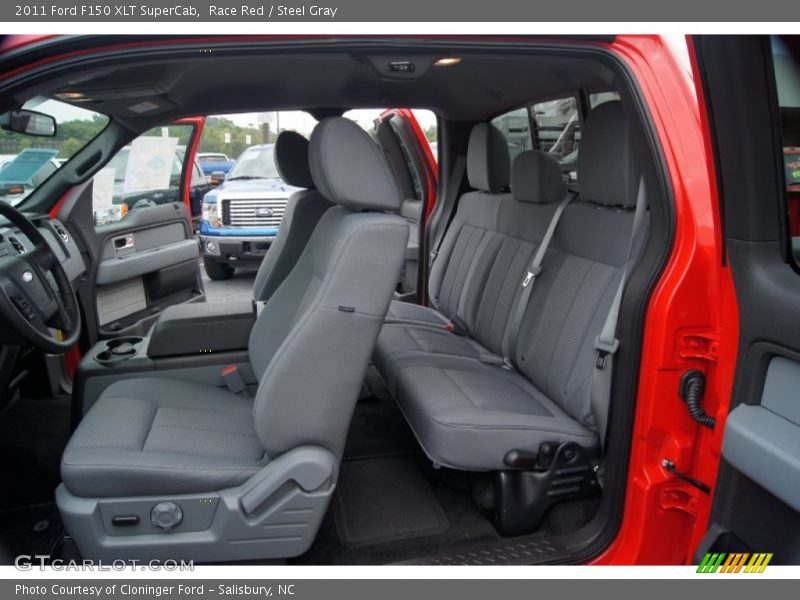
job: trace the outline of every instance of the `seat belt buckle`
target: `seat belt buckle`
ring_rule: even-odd
[[[238,394],[245,390],[246,386],[240,373],[237,366],[233,365],[229,365],[221,370],[220,374],[225,385],[228,390],[229,391],[234,394]]]
[[[525,288],[531,283],[531,281],[541,273],[542,269],[540,266],[536,266],[527,271],[527,273],[522,283],[522,287]]]
[[[458,336],[465,336],[469,333],[468,329],[464,323],[459,318],[454,316],[449,323],[445,324],[445,329],[449,332],[454,334]]]
[[[598,352],[596,364],[596,369],[603,369],[605,366],[606,358],[609,354],[612,355],[618,351],[619,345],[619,340],[616,338],[610,343],[604,341],[600,339],[600,336],[596,336],[594,343],[594,348]]]

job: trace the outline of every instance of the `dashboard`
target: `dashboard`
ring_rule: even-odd
[[[63,224],[57,220],[44,216],[33,217],[29,216],[30,220],[35,224],[55,254],[65,271],[70,281],[74,283],[86,273],[86,266],[77,245],[71,235]],[[32,250],[34,246],[33,242],[17,228],[0,222],[0,259],[6,256],[23,254]]]

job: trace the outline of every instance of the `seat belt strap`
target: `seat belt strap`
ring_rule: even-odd
[[[605,446],[609,411],[614,357],[619,347],[619,341],[616,334],[623,292],[629,278],[631,270],[646,231],[645,218],[647,211],[646,190],[643,176],[640,180],[635,209],[625,264],[612,303],[601,331],[594,341],[596,356],[595,367],[592,372],[589,385],[589,402],[597,429],[601,448]]]
[[[449,181],[450,186],[444,199],[444,203],[438,217],[434,234],[429,255],[429,266],[432,265],[438,255],[439,251],[453,214],[456,202],[466,170],[466,160],[464,156],[457,156]]]
[[[564,210],[576,198],[577,194],[573,192],[569,192],[556,209],[553,215],[543,238],[523,278],[518,296],[512,311],[512,315],[504,333],[502,343],[503,359],[506,366],[511,367],[519,335],[519,331],[537,278],[542,273],[542,264]]]

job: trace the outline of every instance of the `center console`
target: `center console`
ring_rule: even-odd
[[[204,304],[183,304],[166,309],[148,334],[142,337],[127,336],[100,341],[85,354],[76,371],[73,392],[73,427],[109,385],[123,379],[145,377],[165,377],[183,379],[220,387],[226,387],[221,370],[235,365],[248,392],[252,394],[258,385],[258,380],[251,367],[247,350],[250,332],[257,316],[257,309],[252,301],[234,303]]]

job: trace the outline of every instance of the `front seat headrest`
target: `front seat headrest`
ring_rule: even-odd
[[[558,161],[550,155],[536,150],[521,152],[514,160],[511,170],[511,188],[512,196],[518,200],[524,202],[544,204],[561,201],[566,196],[567,190]]]
[[[309,165],[309,142],[305,137],[294,131],[282,131],[277,138],[274,150],[274,158],[277,169],[283,181],[288,184],[295,187],[310,189],[315,188]]]
[[[398,211],[403,200],[400,188],[382,150],[362,128],[352,121],[342,117],[331,117],[323,120],[317,125],[311,136],[309,151],[309,160],[312,177],[318,191],[331,202],[356,210]]]
[[[508,144],[504,135],[493,125],[489,123],[478,123],[473,127],[469,139],[467,153],[467,173],[470,186],[475,189],[495,194],[505,191],[509,187],[510,167],[510,158]]]

